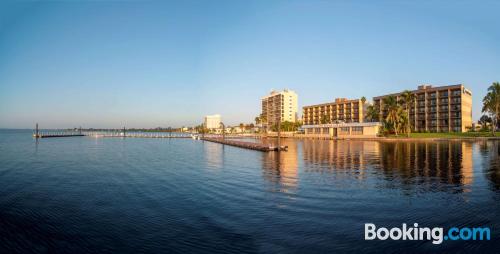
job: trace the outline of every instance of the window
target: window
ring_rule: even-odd
[[[352,132],[350,132],[354,135],[362,135],[363,133],[363,127],[361,126],[354,126],[356,127],[352,127]]]

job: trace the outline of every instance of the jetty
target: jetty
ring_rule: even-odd
[[[84,134],[72,133],[67,133],[61,132],[59,133],[43,133],[33,134],[34,138],[47,138],[64,137],[72,137],[85,136]]]
[[[227,145],[243,148],[254,150],[263,151],[263,152],[278,151],[286,151],[288,148],[288,146],[272,146],[261,143],[232,140],[221,138],[202,137],[201,140],[217,143]]]

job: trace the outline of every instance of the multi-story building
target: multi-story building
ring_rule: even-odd
[[[410,110],[410,122],[414,131],[447,132],[465,132],[467,128],[472,126],[472,92],[466,88],[461,84],[456,85],[435,87],[428,85],[419,85],[417,90],[411,91],[415,96],[415,100],[413,106]],[[384,108],[383,99],[390,96],[394,96],[399,103],[402,93],[396,93],[377,97],[373,97],[374,105],[380,113],[380,118],[385,118],[387,115],[387,110]]]
[[[329,124],[330,123],[359,123],[363,122],[364,116],[364,107],[363,103],[360,99],[356,99],[336,98],[334,102],[308,106],[303,106],[303,124],[306,125]]]
[[[209,115],[205,116],[204,120],[204,124],[205,128],[213,130],[214,129],[218,129],[222,127],[220,126],[221,120],[221,115],[217,114],[213,115]]]
[[[297,121],[298,101],[298,97],[296,93],[291,90],[286,89],[279,92],[273,91],[268,95],[261,99],[262,111],[261,119],[263,127],[267,127],[270,128],[275,125],[278,121],[285,122],[283,121],[295,122]]]

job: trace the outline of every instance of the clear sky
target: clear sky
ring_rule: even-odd
[[[273,89],[290,88],[299,94],[299,106],[330,101],[337,97],[355,98],[376,96],[415,88],[420,84],[446,85],[462,83],[473,91],[473,119],[479,119],[482,98],[491,82],[500,80],[500,3],[493,1],[283,1],[111,1],[69,1],[47,2],[2,0],[0,4],[0,128],[32,128],[37,121],[45,128],[86,127],[175,127],[202,123],[203,115],[220,113],[227,124],[249,123],[260,113],[260,98]]]

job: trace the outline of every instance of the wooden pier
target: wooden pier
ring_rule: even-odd
[[[72,137],[85,136],[84,134],[80,134],[64,133],[39,133],[37,134],[33,134],[33,137],[36,138],[47,138],[64,137]]]
[[[199,139],[203,140],[221,144],[234,146],[237,147],[266,152],[273,151],[286,151],[288,147],[286,146],[272,146],[261,143],[230,140],[219,138],[211,138],[205,137]]]

